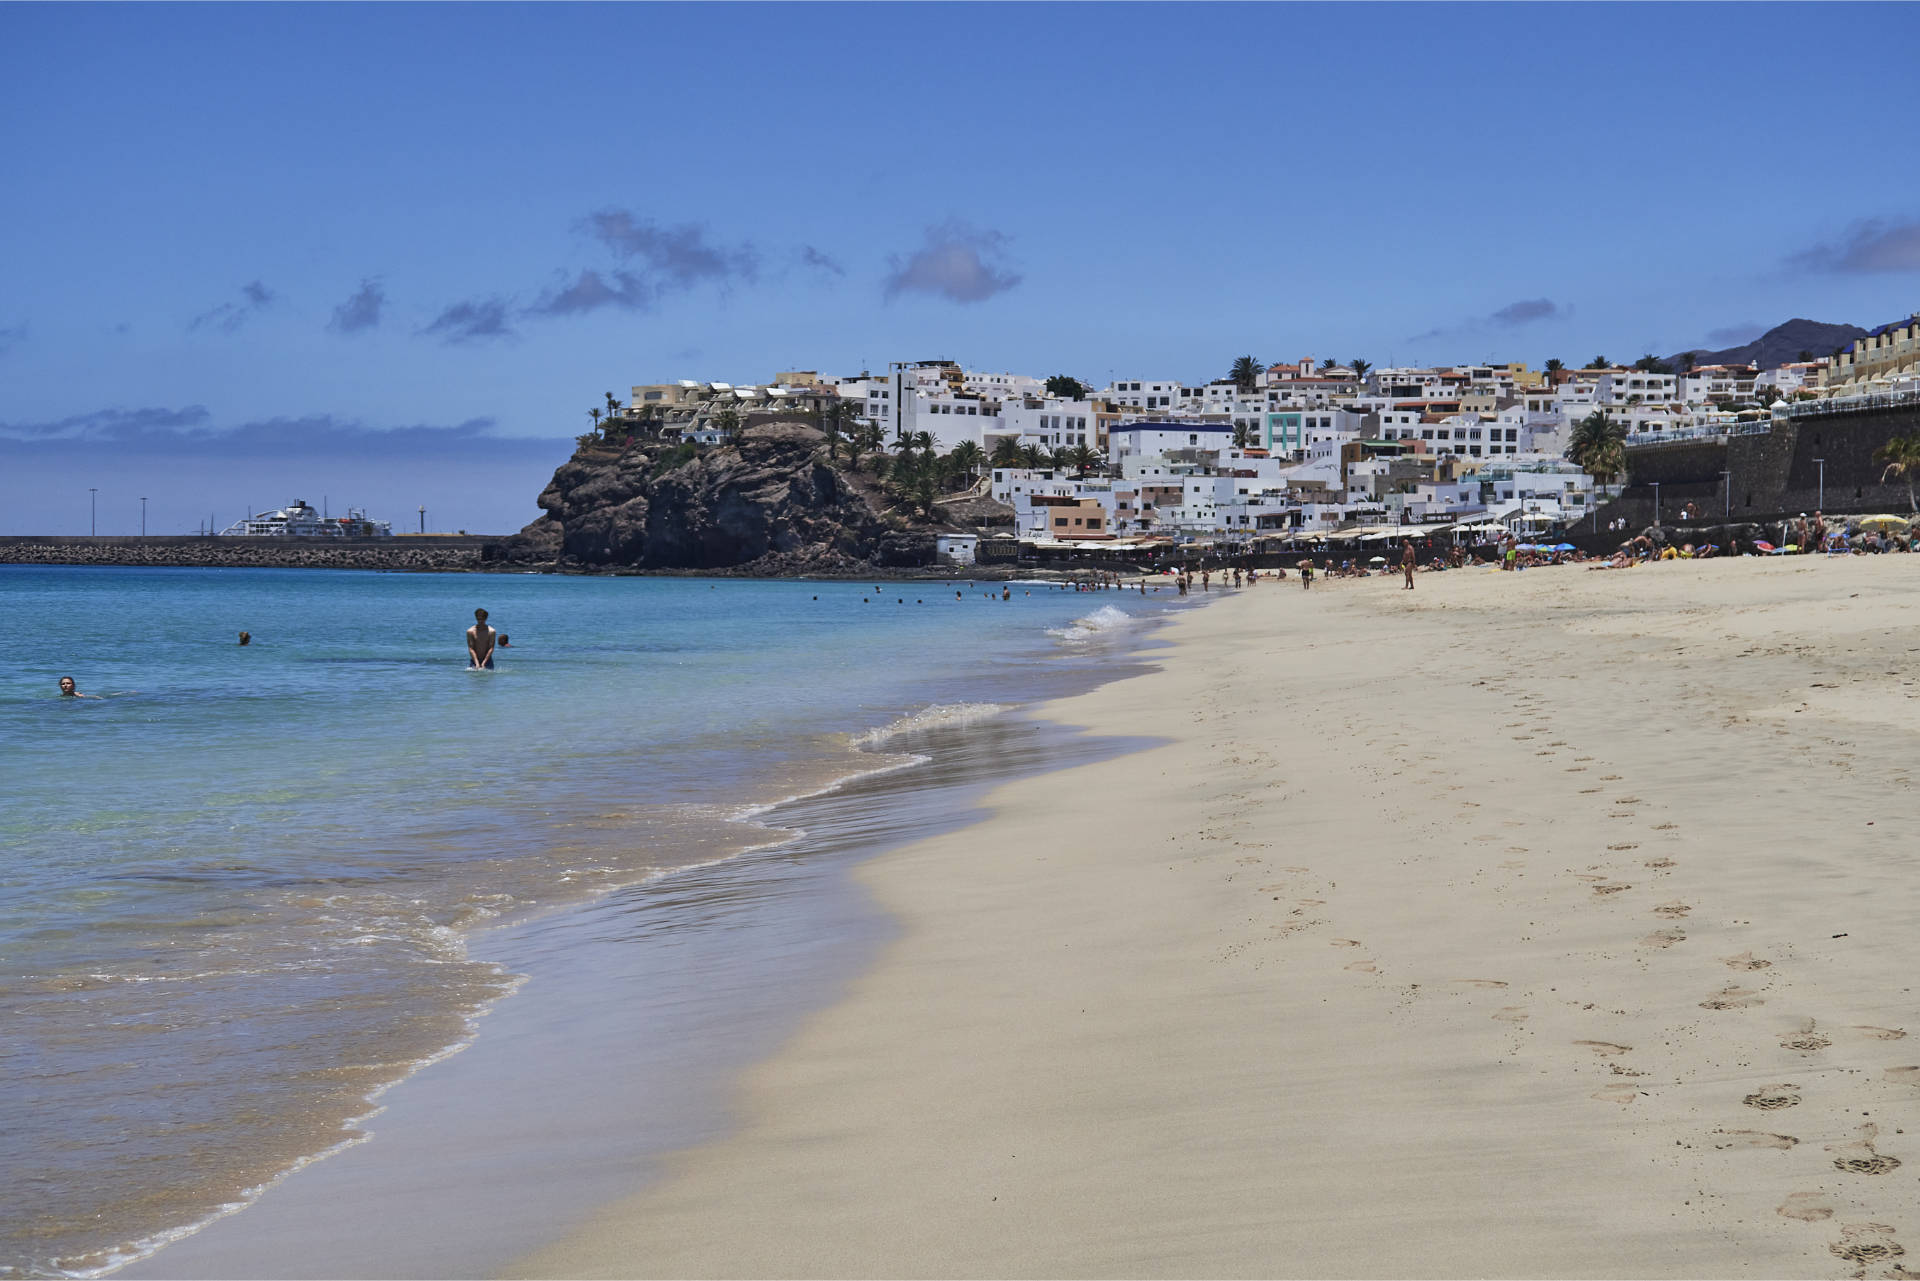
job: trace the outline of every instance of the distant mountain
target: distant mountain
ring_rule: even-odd
[[[1747,344],[1720,350],[1693,349],[1693,363],[1704,365],[1717,364],[1754,364],[1763,370],[1800,359],[1802,351],[1817,359],[1823,359],[1868,333],[1866,329],[1847,324],[1831,324],[1796,318],[1777,326]],[[1686,367],[1686,352],[1666,357],[1668,364],[1678,373]]]

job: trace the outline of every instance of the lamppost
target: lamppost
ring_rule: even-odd
[[[1819,466],[1816,510],[1824,508],[1824,459],[1817,458],[1812,460]]]
[[[90,536],[97,536],[97,487],[90,487]]]
[[[1730,518],[1730,485],[1731,469],[1722,469],[1722,473],[1725,493],[1723,511],[1723,518]]]
[[[420,529],[420,533],[424,535],[424,516],[426,510],[423,505],[419,507]]]
[[[142,505],[141,526],[141,534],[143,538],[146,536],[146,507],[148,499],[143,495],[140,500]]]
[[[1653,524],[1657,527],[1660,523],[1660,492],[1661,482],[1650,482],[1654,491],[1653,514]]]

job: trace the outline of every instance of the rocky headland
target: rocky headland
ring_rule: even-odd
[[[512,565],[582,571],[678,571],[762,576],[863,575],[875,569],[906,570],[933,565],[935,533],[956,525],[936,510],[934,520],[913,519],[895,505],[874,478],[831,456],[826,433],[802,421],[769,421],[745,427],[727,444],[704,446],[643,439],[620,445],[588,440],[558,470],[537,501],[544,514],[506,543],[503,556]]]

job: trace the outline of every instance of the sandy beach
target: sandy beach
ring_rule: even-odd
[[[1160,736],[1162,746],[1000,787],[987,822],[874,859],[858,877],[902,928],[872,969],[739,1082],[730,1135],[671,1157],[667,1175],[517,1266],[518,1275],[1893,1276],[1920,1246],[1920,1034],[1912,760],[1920,739],[1920,685],[1907,648],[1920,614],[1908,557],[1663,564],[1600,574],[1575,568],[1424,575],[1413,593],[1392,580],[1262,584],[1182,617],[1160,669],[1051,706],[1049,716],[1105,734]]]

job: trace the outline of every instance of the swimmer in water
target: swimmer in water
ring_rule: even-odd
[[[85,698],[98,698],[98,695],[86,695],[78,691],[76,681],[70,676],[62,676],[58,683],[60,695],[64,697]]]
[[[465,632],[471,669],[492,670],[494,666],[493,654],[496,644],[496,631],[487,623],[488,613],[483,607],[474,611],[475,623]]]
[[[238,646],[249,646],[251,642],[251,637],[250,632],[242,630],[238,635]]]

